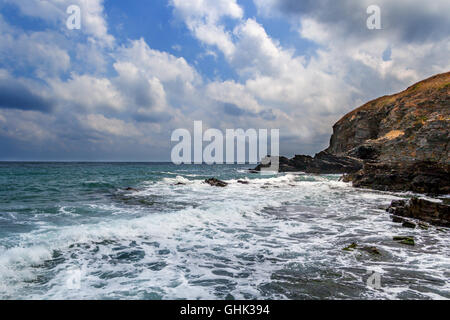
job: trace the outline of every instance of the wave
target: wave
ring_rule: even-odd
[[[407,230],[416,237],[416,248],[405,248],[392,241],[392,236],[405,231],[390,221],[389,215],[381,208],[403,195],[355,189],[334,177],[299,174],[282,174],[268,177],[251,175],[224,179],[229,185],[225,188],[212,187],[195,178],[179,173],[176,177],[140,183],[136,191],[126,192],[126,196],[133,199],[155,198],[166,207],[156,210],[143,205],[128,206],[112,202],[90,204],[91,211],[104,214],[97,219],[76,220],[72,225],[55,225],[50,219],[28,233],[21,234],[13,247],[0,249],[0,298],[88,299],[115,298],[213,299],[231,296],[238,299],[271,298],[396,298],[420,296],[434,298],[448,296],[449,281],[447,275],[450,252],[447,244],[450,236],[431,227],[429,232]],[[376,246],[383,254],[383,258],[375,258],[361,251],[347,253],[341,249],[354,241],[367,246]],[[386,286],[383,290],[378,291],[365,287],[364,280],[369,269],[380,273]],[[67,277],[74,268],[82,275],[81,290],[72,290],[67,287]],[[61,214],[70,216],[71,210],[63,205]],[[241,184],[238,180],[245,180],[249,184]],[[410,281],[416,284],[411,290]],[[421,286],[428,289],[417,290]]]

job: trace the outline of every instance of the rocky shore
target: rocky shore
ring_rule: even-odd
[[[321,174],[344,174],[344,180],[353,183],[354,187],[367,188],[385,191],[410,191],[434,196],[450,194],[450,188],[450,72],[439,74],[411,86],[404,91],[397,94],[382,97],[367,103],[346,115],[334,125],[329,147],[313,157],[305,155],[297,155],[291,159],[280,157],[280,172],[291,172],[298,171]],[[435,210],[448,212],[448,206],[444,205]],[[411,214],[416,218],[424,220],[422,215]],[[259,171],[264,165],[259,165],[255,170]],[[424,204],[416,210],[422,210]]]
[[[394,219],[399,219],[395,217],[403,217],[421,220],[431,224],[439,226],[450,227],[450,206],[439,203],[413,197],[411,200],[403,200],[393,201],[391,205],[387,210],[387,211],[395,216]],[[404,220],[397,220],[400,222],[408,222]],[[410,223],[409,227],[415,226],[409,222]]]

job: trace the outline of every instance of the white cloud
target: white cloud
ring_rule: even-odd
[[[242,110],[250,113],[255,114],[262,111],[263,109],[253,95],[248,92],[244,85],[237,83],[233,81],[227,81],[223,82],[214,82],[208,85],[207,89],[207,93],[208,97],[219,102],[226,103],[234,105],[238,107]]]
[[[99,114],[90,114],[85,116],[79,116],[78,119],[80,121],[81,125],[89,129],[91,129],[104,134],[122,137],[128,137],[139,136],[143,134],[132,124],[124,121],[120,119],[111,118],[107,118],[103,115]]]
[[[50,87],[56,98],[60,100],[60,104],[65,105],[66,108],[78,108],[82,110],[92,110],[100,108],[107,109],[111,109],[117,111],[126,110],[126,105],[124,99],[119,91],[111,82],[108,78],[99,78],[88,75],[84,75],[72,74],[71,78],[65,82],[55,79],[48,80]]]
[[[129,62],[137,66],[141,72],[155,76],[163,82],[174,82],[181,81],[187,84],[190,83],[194,84],[199,81],[201,81],[195,69],[188,64],[184,58],[178,58],[168,53],[151,49],[143,39],[130,41],[130,45],[119,48],[115,57],[118,61],[124,62],[123,61]]]
[[[171,0],[171,4],[175,9],[175,13],[180,16],[190,30],[198,40],[208,45],[217,46],[226,55],[232,55],[235,49],[229,32],[225,30],[224,26],[221,22],[222,17],[226,17],[234,19],[241,19],[243,16],[243,9],[237,4],[236,0]]]
[[[7,23],[0,14],[0,28],[2,31],[0,34],[0,58],[4,63],[16,68],[27,68],[31,66],[35,70],[35,74],[40,77],[44,77],[48,75],[54,75],[68,70],[71,64],[70,55],[58,45],[62,39],[61,35],[51,32],[35,32],[25,33]]]
[[[103,10],[103,0],[23,0],[19,1],[13,0],[2,0],[18,6],[23,14],[28,16],[40,18],[52,23],[62,30],[66,30],[66,21],[69,15],[65,12],[70,5],[78,5],[81,9],[81,32],[89,36],[92,41],[95,41],[102,45],[112,46],[114,42],[114,37],[109,34]]]

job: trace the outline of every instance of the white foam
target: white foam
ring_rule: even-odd
[[[127,292],[135,292],[134,298],[145,298],[143,291],[151,292],[164,298],[217,299],[214,283],[229,285],[229,291],[235,298],[262,297],[261,288],[276,273],[290,266],[289,272],[300,272],[304,269],[327,265],[330,270],[352,268],[363,270],[362,275],[368,269],[380,272],[386,278],[390,277],[390,268],[400,269],[407,264],[413,270],[430,275],[450,286],[445,274],[449,264],[448,234],[439,233],[432,228],[427,234],[417,230],[410,231],[416,236],[417,248],[400,247],[391,241],[392,237],[403,231],[391,223],[388,215],[378,208],[381,204],[386,205],[400,195],[353,189],[346,183],[319,176],[287,174],[273,177],[247,179],[248,184],[240,184],[237,179],[225,180],[230,184],[225,188],[212,187],[198,179],[189,179],[184,175],[142,184],[140,191],[130,193],[135,197],[160,196],[167,202],[182,202],[186,204],[183,208],[166,212],[151,211],[143,215],[135,215],[132,208],[110,204],[91,206],[114,214],[89,224],[58,227],[48,224],[21,236],[18,247],[0,251],[0,279],[4,286],[0,288],[0,297],[19,297],[58,299],[113,297],[126,297]],[[388,261],[374,262],[370,258],[358,259],[362,252],[343,253],[341,249],[355,240],[377,247],[392,258]],[[67,270],[74,266],[83,267],[82,291],[68,290],[65,284]],[[397,286],[380,291],[367,290],[364,294],[368,297],[396,298],[410,289],[400,282]],[[41,292],[30,291],[24,281],[36,279],[39,272],[51,272],[50,282],[41,285]],[[31,267],[51,259],[55,249],[63,254],[65,259],[51,271]],[[144,253],[138,262],[124,261],[112,263],[118,252],[128,252],[135,250]],[[160,270],[148,267],[156,263],[165,264]],[[109,272],[117,276],[104,279],[99,276]],[[434,298],[442,295],[424,292],[420,294]],[[362,279],[361,273],[353,272],[355,278]],[[139,209],[141,214],[146,211],[145,207]],[[320,273],[317,277],[327,277]],[[126,276],[131,272],[134,277]]]

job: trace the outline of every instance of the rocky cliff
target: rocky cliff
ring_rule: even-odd
[[[280,161],[280,171],[302,171],[316,173],[350,173],[345,177],[346,181],[352,181],[354,186],[385,190],[404,191],[408,190],[425,193],[440,194],[450,194],[450,160],[449,153],[450,131],[450,72],[434,76],[418,83],[397,94],[382,97],[369,102],[346,115],[334,125],[329,147],[314,157],[300,156]]]
[[[433,162],[441,164],[450,164],[449,154],[450,132],[449,128],[450,114],[450,72],[431,77],[412,86],[400,93],[380,98],[372,101],[346,115],[334,125],[330,145],[326,151],[337,156],[342,155],[354,156],[364,160],[413,163],[419,161]]]

